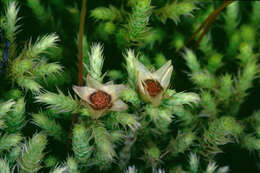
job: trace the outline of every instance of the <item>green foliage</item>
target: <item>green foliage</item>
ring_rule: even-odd
[[[126,67],[128,74],[128,79],[129,85],[133,88],[135,88],[136,84],[136,74],[134,60],[135,62],[135,55],[133,50],[129,49],[129,51],[128,49],[125,55],[126,63]]]
[[[3,18],[3,22],[1,22],[1,26],[6,34],[5,33],[6,37],[11,43],[9,54],[9,59],[11,65],[9,68],[10,72],[8,73],[9,77],[21,87],[27,90],[30,90],[35,93],[40,93],[41,86],[36,79],[40,77],[41,78],[51,74],[53,74],[61,71],[61,66],[55,63],[48,64],[47,62],[38,62],[39,56],[47,53],[47,49],[55,47],[58,40],[58,36],[54,34],[48,34],[42,37],[43,38],[38,38],[34,44],[30,40],[28,45],[24,46],[25,47],[20,54],[16,48],[15,38],[17,34],[20,27],[21,26],[16,24],[19,20],[18,14],[19,10],[18,6],[16,2],[10,2],[5,13],[5,17]]]
[[[233,88],[232,84],[233,84],[232,76],[228,74],[226,74],[220,77],[220,89],[218,93],[219,100],[220,99],[224,101],[229,100],[229,98],[232,94],[232,86]]]
[[[211,13],[222,5],[222,1],[206,2],[198,0],[169,0],[87,1],[86,20],[80,21],[81,1],[1,0],[0,19],[0,167],[0,173],[18,172],[25,173],[43,173],[47,172],[58,173],[105,172],[202,173],[257,172],[260,152],[260,113],[258,100],[259,90],[259,38],[260,2],[247,2],[234,1],[224,8],[218,15],[208,18]],[[83,21],[85,25],[83,36],[83,86],[75,86],[78,82],[78,65],[79,25]],[[207,23],[188,45],[187,41],[207,18]],[[242,156],[232,161],[229,156],[235,157],[237,152]],[[198,41],[200,33],[208,29],[207,33]],[[198,44],[192,48],[193,43]],[[224,162],[228,166],[222,166]]]
[[[140,124],[136,119],[135,115],[130,114],[126,113],[114,112],[110,114],[109,120],[109,124],[111,124],[113,126],[119,126],[119,124],[123,126],[124,128],[128,127],[132,129],[133,130],[137,129],[140,125]]]
[[[12,111],[6,116],[5,121],[5,122],[7,126],[6,131],[10,133],[12,133],[19,132],[21,129],[25,124],[25,105],[24,98],[20,98],[13,107]]]
[[[102,164],[107,164],[113,160],[116,155],[111,139],[110,135],[107,130],[103,127],[101,126],[97,126],[99,127],[95,127],[91,130],[93,130],[93,135],[95,142],[96,153],[95,154],[95,158],[98,163],[100,162]]]
[[[70,96],[66,96],[60,91],[59,90],[59,94],[57,94],[49,92],[44,93],[36,97],[37,102],[43,103],[47,104],[49,108],[55,111],[62,112],[76,112],[78,109],[78,105],[76,101]]]
[[[39,20],[42,22],[46,22],[50,19],[51,15],[50,10],[46,10],[42,4],[41,5],[40,0],[27,0],[27,3],[28,5],[32,10],[34,14],[38,19]]]
[[[95,45],[94,43],[92,47],[91,48],[91,52],[89,56],[90,65],[89,74],[95,79],[99,81],[102,81],[102,70],[104,58],[103,55],[103,46],[97,43]]]
[[[131,5],[132,11],[131,15],[129,18],[128,25],[126,26],[128,34],[129,40],[129,41],[138,42],[142,42],[142,41],[146,35],[149,30],[147,27],[151,13],[151,0],[141,0],[139,1],[132,1]]]
[[[211,95],[213,94],[210,94],[210,92],[205,91],[201,93],[201,97],[202,105],[204,109],[206,114],[208,114],[208,116],[216,116],[217,112],[217,107],[215,98]]]
[[[32,91],[34,93],[39,93],[42,87],[42,86],[31,78],[27,77],[22,77],[24,76],[20,77],[21,78],[17,79],[17,83],[21,88]]]
[[[196,154],[191,153],[189,157],[189,161],[190,171],[193,173],[194,173],[198,172],[199,162],[199,160]]]
[[[50,172],[53,173],[61,173],[65,171],[67,171],[66,167],[57,167],[52,171]]]
[[[245,96],[247,90],[251,87],[252,87],[252,83],[256,76],[258,71],[258,66],[256,62],[254,61],[247,63],[243,70],[241,75],[240,75],[237,83],[237,87],[238,93],[239,93],[243,96]]]
[[[6,94],[5,92],[4,98],[7,100],[14,98],[12,99],[17,100],[22,97],[23,94],[21,90],[17,89],[13,89],[9,90]]]
[[[0,173],[10,173],[10,169],[9,164],[5,161],[7,160],[0,159],[0,170],[1,168]]]
[[[226,166],[222,167],[218,167],[214,161],[210,161],[205,169],[205,171],[202,170],[204,169],[200,167],[199,159],[197,155],[192,153],[191,153],[189,157],[189,166],[190,166],[189,168],[190,172],[195,173],[199,172],[210,173],[225,173],[229,172],[229,168]]]
[[[192,103],[197,104],[200,100],[199,96],[197,94],[193,93],[178,93],[174,94],[170,97],[164,102],[167,105],[174,106],[183,105],[188,104],[186,105],[191,105]]]
[[[196,140],[196,135],[193,133],[188,133],[184,134],[178,134],[177,138],[170,141],[170,142],[169,146],[172,151],[173,156],[174,155],[179,155],[177,154],[182,153],[189,149],[194,142],[195,138]]]
[[[48,167],[55,167],[53,166],[57,165],[58,160],[55,156],[51,155],[49,155],[49,157],[48,155],[44,161],[45,166]]]
[[[207,145],[212,145],[212,147],[214,152],[218,151],[218,148],[213,149],[216,147],[219,145],[225,145],[226,143],[233,142],[235,137],[236,139],[242,133],[243,129],[241,125],[237,123],[235,119],[233,117],[229,117],[225,116],[227,117],[223,117],[216,119],[209,123],[209,125],[208,130],[205,130],[203,136],[204,134],[204,139]]]
[[[2,24],[1,22],[1,27],[3,27],[6,32],[6,36],[11,43],[14,43],[16,38],[16,36],[18,32],[20,27],[17,24],[19,20],[18,14],[19,10],[18,4],[15,2],[10,2],[8,5],[8,6],[5,13],[6,13],[6,15]]]
[[[7,157],[8,161],[12,164],[16,163],[16,162],[18,159],[21,153],[22,147],[19,145],[15,146],[17,147],[12,148]]]
[[[76,124],[73,130],[73,136],[72,141],[73,151],[78,162],[82,164],[86,164],[89,159],[90,156],[92,152],[92,148],[89,144],[90,139],[90,135],[91,135],[89,131],[85,128],[83,124],[78,124],[77,126]]]
[[[40,65],[37,67],[39,68],[33,69],[32,73],[37,76],[42,77],[48,76],[53,74],[54,75],[58,75],[56,74],[62,71],[62,67],[58,64],[56,63],[52,63],[40,62]]]
[[[200,71],[201,69],[200,65],[196,56],[191,50],[187,49],[186,50],[184,56],[184,57],[186,61],[187,65],[192,72],[194,73]]]
[[[109,8],[104,7],[100,7],[96,8],[95,9],[91,11],[91,17],[92,17],[96,20],[107,20],[111,21],[116,20],[122,20],[122,18],[119,10],[115,7],[111,5],[110,4]]]
[[[145,109],[147,114],[148,114],[150,118],[156,125],[160,125],[160,122],[167,122],[167,124],[170,124],[172,120],[172,116],[169,110],[161,108],[158,108],[151,105],[147,105]]]
[[[259,20],[259,15],[260,3],[256,1],[257,2],[254,2],[252,6],[253,6],[253,11],[251,15],[251,20],[254,25],[258,25],[259,23],[257,22],[259,22],[258,18]]]
[[[225,17],[225,21],[226,23],[224,27],[228,34],[232,34],[233,30],[235,30],[239,22],[239,3],[237,2],[234,3],[228,6],[226,12]]]
[[[41,38],[38,38],[34,44],[33,44],[30,42],[27,50],[25,50],[24,56],[28,58],[37,58],[40,54],[45,53],[48,48],[56,47],[56,42],[59,40],[57,35],[55,34],[48,34],[50,35],[46,35]]]
[[[196,8],[196,6],[191,2],[183,2],[173,1],[175,2],[167,3],[166,2],[165,6],[159,9],[158,8],[157,15],[160,17],[158,17],[164,24],[168,18],[172,20],[177,24],[180,20],[180,16],[185,15],[192,15],[192,13]]]
[[[14,133],[9,135],[7,134],[1,136],[0,147],[0,152],[4,151],[5,150],[10,150],[11,148],[16,146],[22,141],[23,137],[19,134],[14,134]]]
[[[259,152],[260,148],[260,139],[249,135],[247,136],[245,136],[243,140],[243,147],[247,148],[249,150],[258,150]]]
[[[67,167],[68,173],[76,173],[80,172],[78,171],[78,167],[77,162],[73,159],[75,158],[69,157],[67,160]]]
[[[137,169],[133,166],[129,166],[127,170],[126,169],[125,173],[137,173]]]
[[[11,108],[15,103],[14,101],[10,100],[6,102],[0,104],[0,115],[1,117],[7,114],[7,112],[9,112]]]
[[[65,133],[60,124],[56,123],[55,121],[50,119],[42,113],[38,113],[40,114],[34,114],[33,117],[34,123],[36,124],[44,130],[48,135],[53,136],[56,140],[60,140],[60,141],[64,140],[64,135]]]
[[[23,149],[21,153],[20,157],[18,161],[21,172],[31,173],[38,172],[39,169],[41,169],[41,160],[42,160],[44,156],[44,152],[43,152],[47,144],[47,138],[44,134],[40,133],[36,134],[28,141],[24,144]]]
[[[216,87],[216,80],[212,74],[205,70],[201,71],[193,73],[192,72],[191,78],[194,83],[200,87],[205,88],[212,88]]]
[[[121,79],[124,77],[122,73],[118,70],[110,70],[107,75],[110,79],[114,80]]]

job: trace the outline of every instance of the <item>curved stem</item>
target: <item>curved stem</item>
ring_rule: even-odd
[[[195,48],[198,46],[203,37],[206,33],[208,30],[210,26],[214,21],[218,15],[219,15],[222,10],[236,0],[226,0],[222,5],[211,13],[201,25],[192,35],[186,42],[185,45],[187,45],[194,39],[196,35],[198,35],[201,30],[205,27],[205,29],[201,35],[200,36],[198,40],[196,41]],[[184,47],[179,50],[181,50],[185,47],[184,45]]]
[[[223,5],[218,8],[213,12],[215,13],[211,15],[213,16],[209,15],[211,16],[209,21],[208,22],[208,23],[203,32],[200,36],[198,40],[197,39],[195,46],[193,47],[197,48],[197,47],[205,34],[206,34],[209,29],[209,28],[216,18],[220,13],[223,9],[233,2],[235,1],[233,0],[228,0],[224,2]]]

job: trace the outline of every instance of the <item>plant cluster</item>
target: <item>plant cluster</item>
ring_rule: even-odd
[[[260,158],[260,110],[251,93],[258,93],[260,68],[259,59],[260,42],[258,41],[260,20],[260,2],[232,2],[220,14],[212,28],[201,39],[196,35],[198,48],[191,50],[185,42],[218,6],[223,3],[185,0],[127,0],[87,2],[87,17],[85,22],[87,30],[82,38],[81,34],[77,34],[77,29],[80,22],[80,4],[76,1],[67,2],[60,0],[47,1],[35,0],[20,1],[16,0],[1,0],[0,5],[0,164],[0,173],[18,172],[25,173],[48,172],[53,173],[118,172],[135,173],[140,172],[169,173],[223,173],[239,171],[229,161],[224,153],[243,152],[248,158],[250,153],[254,153],[251,171],[257,171],[257,164]],[[83,86],[77,83],[77,72],[81,62],[77,60],[77,42],[83,39]],[[39,26],[25,25],[31,22],[21,15],[31,16],[33,24],[37,22]],[[252,12],[245,15],[243,10],[252,8]],[[75,28],[67,28],[68,25]]]

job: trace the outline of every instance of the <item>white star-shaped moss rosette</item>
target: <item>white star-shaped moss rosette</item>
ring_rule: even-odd
[[[170,60],[155,72],[151,72],[141,63],[136,59],[135,60],[135,66],[137,81],[137,87],[140,94],[144,101],[149,102],[151,102],[153,105],[158,106],[160,105],[165,91],[169,86],[172,73],[173,69],[173,67]]]
[[[82,100],[84,100],[86,105],[89,109],[91,113],[92,118],[97,119],[104,113],[111,110],[112,111],[123,111],[127,109],[128,107],[119,97],[122,91],[126,89],[126,86],[122,84],[118,84],[116,85],[112,83],[114,82],[109,82],[105,84],[103,84],[88,75],[87,78],[87,86],[82,87],[78,86],[73,86],[73,89]]]

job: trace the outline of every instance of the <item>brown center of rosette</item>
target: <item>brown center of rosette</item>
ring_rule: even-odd
[[[89,98],[91,103],[92,103],[92,107],[97,110],[101,110],[105,108],[110,107],[111,103],[111,96],[105,92],[103,91],[97,91],[93,93],[92,93]]]
[[[155,80],[151,79],[148,79],[144,81],[144,85],[146,89],[151,97],[155,97],[156,96],[163,91],[163,89],[159,82]]]

